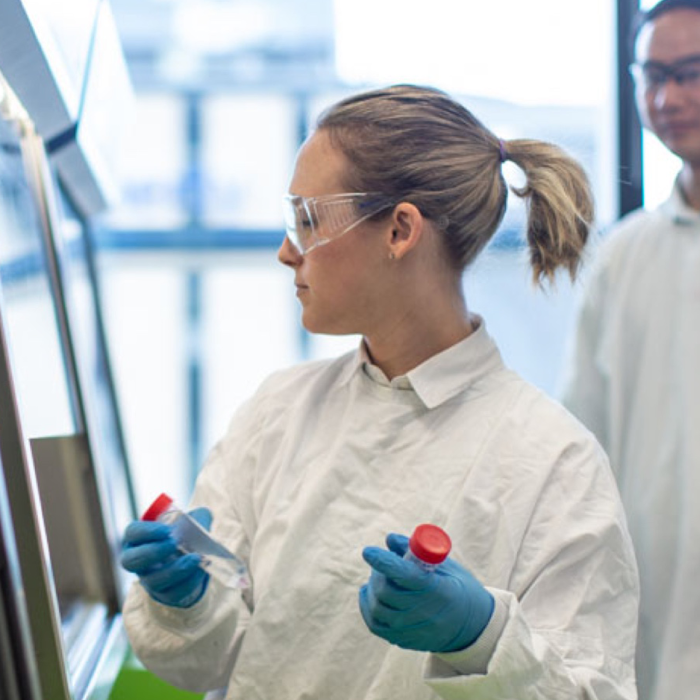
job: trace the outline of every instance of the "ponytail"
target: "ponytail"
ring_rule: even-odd
[[[526,176],[526,183],[522,188],[510,187],[514,194],[524,199],[527,207],[526,240],[528,245],[534,283],[541,284],[544,277],[552,284],[558,268],[565,268],[574,281],[580,266],[584,247],[587,241],[594,215],[594,203],[589,181],[581,165],[558,146],[541,141],[524,139],[516,139],[502,143],[508,158],[520,167]]]

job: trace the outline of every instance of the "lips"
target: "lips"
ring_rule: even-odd
[[[694,122],[667,122],[659,125],[658,130],[659,132],[669,136],[676,135],[684,135],[694,131],[700,131],[700,123]]]

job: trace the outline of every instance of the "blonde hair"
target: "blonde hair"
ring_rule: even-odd
[[[575,278],[594,214],[594,205],[587,176],[579,163],[557,146],[542,141],[519,139],[502,142],[464,107],[439,89],[411,85],[397,85],[349,97],[332,106],[319,117],[317,128],[326,130],[335,146],[339,148],[352,164],[345,183],[349,191],[381,192],[393,201],[410,201],[443,232],[446,250],[453,268],[462,271],[473,262],[495,233],[505,214],[508,188],[501,170],[503,156],[517,164],[525,173],[526,185],[511,190],[526,201],[528,211],[526,233],[534,282],[540,283],[544,277],[553,282],[557,268],[564,268]]]

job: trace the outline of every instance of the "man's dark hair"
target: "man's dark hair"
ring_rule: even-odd
[[[670,11],[677,9],[690,9],[700,12],[700,0],[662,0],[647,10],[638,12],[632,24],[630,36],[630,41],[632,53],[634,56],[635,42],[642,27],[649,22],[653,21],[662,15]]]

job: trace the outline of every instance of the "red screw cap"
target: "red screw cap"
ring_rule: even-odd
[[[410,549],[415,556],[426,563],[435,564],[439,564],[447,557],[451,549],[451,541],[446,532],[436,525],[428,524],[421,524],[416,527],[409,541],[409,545]]]
[[[143,514],[141,519],[145,521],[154,521],[167,510],[173,502],[173,499],[164,493],[161,493],[146,510]]]

